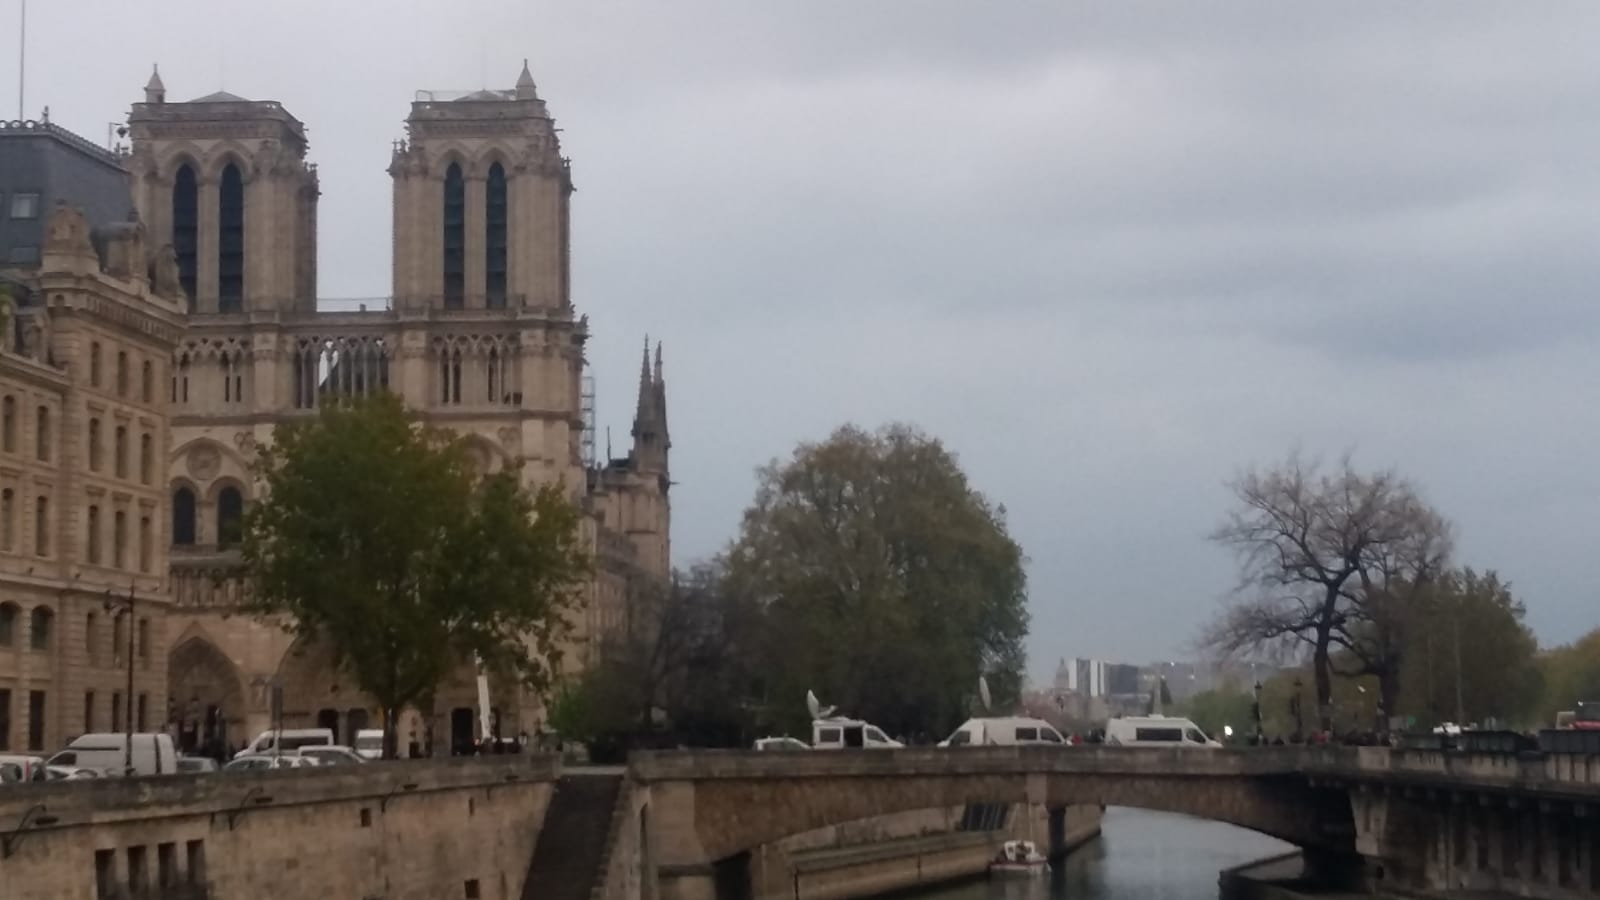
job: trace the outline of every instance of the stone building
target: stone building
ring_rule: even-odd
[[[244,588],[238,576],[240,519],[255,496],[250,461],[278,424],[312,417],[323,403],[382,390],[396,392],[424,419],[468,436],[475,463],[487,472],[518,465],[526,484],[563,484],[584,511],[584,537],[595,558],[595,573],[576,612],[562,667],[571,674],[595,663],[606,631],[623,626],[635,586],[667,577],[670,558],[666,392],[659,345],[642,363],[632,451],[623,459],[595,461],[585,385],[586,317],[577,315],[571,298],[569,208],[573,180],[552,119],[525,64],[513,89],[453,95],[419,92],[392,153],[394,262],[390,297],[358,302],[323,301],[316,297],[318,173],[309,159],[305,126],[281,105],[218,92],[187,102],[170,101],[157,73],[128,119],[129,147],[106,162],[127,170],[124,193],[152,247],[169,247],[184,327],[160,365],[162,415],[171,414],[161,440],[167,489],[154,498],[170,545],[170,607],[163,627],[167,688],[183,745],[238,744],[270,725],[273,688],[280,685],[284,727],[327,725],[348,742],[361,727],[378,727],[382,712],[335,668],[325,648],[298,643],[277,624],[237,614]],[[476,672],[466,665],[425,711],[406,711],[400,739],[433,737],[434,753],[465,745],[476,729]],[[502,735],[533,732],[543,720],[540,699],[512,684],[491,683],[491,700]]]
[[[178,267],[170,251],[133,218],[121,158],[47,121],[0,122],[0,571],[0,752],[51,751],[81,731],[106,730],[157,727],[165,720],[167,573],[168,366],[183,328]]]

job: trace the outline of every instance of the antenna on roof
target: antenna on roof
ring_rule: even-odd
[[[26,31],[26,0],[20,0],[19,47],[18,60],[19,68],[18,95],[18,119],[25,119],[25,79]]]

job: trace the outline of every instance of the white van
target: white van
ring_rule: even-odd
[[[305,728],[295,729],[270,730],[262,732],[244,749],[234,755],[235,759],[249,755],[279,752],[291,752],[305,746],[329,746],[335,743],[333,731],[328,728]]]
[[[65,749],[50,757],[48,765],[88,768],[112,775],[132,774],[141,776],[174,774],[178,773],[177,752],[172,737],[166,733],[132,733],[131,773],[125,769],[129,758],[127,751],[129,735],[121,733],[88,733],[73,739]]]
[[[1040,719],[1028,717],[982,717],[967,720],[944,741],[939,742],[938,747],[977,746],[1007,746],[1041,744],[1063,745],[1066,741],[1050,724]]]
[[[848,749],[889,749],[903,747],[902,743],[889,738],[881,729],[864,721],[838,717],[813,720],[813,734],[812,749],[819,750]]]
[[[355,752],[364,758],[371,760],[382,759],[384,729],[361,729],[357,731],[353,748]]]
[[[1219,748],[1222,744],[1209,738],[1191,721],[1184,717],[1150,716],[1115,718],[1107,722],[1105,743],[1109,745],[1152,747]]]

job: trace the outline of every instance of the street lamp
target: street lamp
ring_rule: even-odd
[[[135,585],[132,582],[126,599],[115,598],[110,589],[106,590],[106,598],[102,605],[109,614],[114,610],[112,622],[123,613],[127,613],[127,673],[126,671],[124,774],[130,774],[133,768],[132,759],[132,740],[134,725],[134,660],[136,620],[135,613]]]
[[[1264,734],[1262,726],[1261,694],[1263,685],[1257,679],[1254,684],[1254,697],[1252,707],[1252,716],[1255,727],[1255,741],[1258,745],[1264,743]]]
[[[1297,674],[1293,683],[1293,693],[1290,699],[1290,711],[1295,721],[1295,743],[1302,742],[1304,735],[1301,693],[1303,688],[1301,678]]]

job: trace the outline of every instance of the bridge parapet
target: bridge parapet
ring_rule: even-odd
[[[1600,800],[1600,755],[1526,753],[1518,754],[1469,753],[1453,751],[1328,748],[1308,751],[1303,763],[1306,775],[1401,783],[1424,787],[1562,795]]]
[[[630,775],[641,782],[816,778],[892,775],[901,777],[999,775],[1147,775],[1209,777],[1239,777],[1301,774],[1307,749],[1286,747],[1212,750],[1081,746],[1070,747],[1028,746],[1023,747],[935,748],[793,752],[767,752],[748,750],[692,750],[637,753],[630,758]]]

